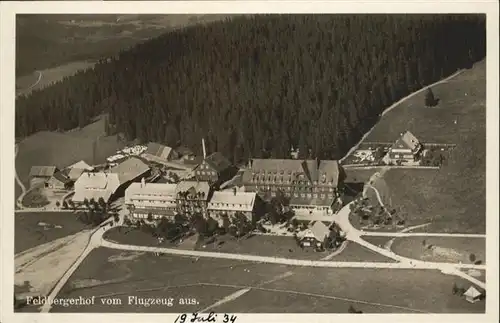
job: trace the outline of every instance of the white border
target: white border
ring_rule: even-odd
[[[80,1],[0,2],[0,56],[0,91],[1,105],[0,114],[1,184],[1,267],[1,322],[83,322],[93,320],[101,321],[132,322],[142,321],[153,322],[173,322],[177,315],[171,314],[82,314],[61,314],[19,313],[14,315],[12,302],[14,269],[14,241],[13,237],[14,227],[13,215],[14,205],[14,140],[15,46],[15,13],[67,13],[82,14],[89,13],[128,14],[189,13],[193,14],[214,13],[222,14],[229,13],[487,13],[487,197],[487,248],[488,268],[486,276],[488,284],[486,314],[427,315],[423,314],[372,314],[356,315],[355,320],[361,322],[375,321],[418,322],[423,320],[427,322],[498,322],[498,164],[498,120],[499,116],[498,93],[498,4],[497,0],[485,1],[368,1],[364,2],[344,1],[176,1],[169,2],[165,1]],[[303,321],[326,322],[349,319],[343,314],[302,314],[298,315],[274,314],[240,314],[235,322],[299,322]]]

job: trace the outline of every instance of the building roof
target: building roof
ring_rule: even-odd
[[[163,183],[146,183],[142,182],[140,183],[133,183],[126,189],[125,194],[125,203],[130,203],[132,199],[142,199],[153,200],[168,201],[175,200],[176,194],[176,184]]]
[[[72,168],[67,171],[67,176],[72,180],[77,180],[85,171],[85,169],[77,168]]]
[[[150,167],[140,159],[134,157],[130,157],[121,163],[115,166],[109,170],[110,173],[114,173],[118,175],[119,181],[121,185],[132,180],[136,178],[150,170]]]
[[[152,142],[148,144],[147,149],[145,152],[146,155],[150,155],[159,158],[167,160],[172,152],[173,152],[173,148],[158,143]]]
[[[54,175],[54,174],[57,170],[56,166],[32,166],[30,172],[29,176],[32,177],[50,177]]]
[[[209,202],[208,209],[229,210],[237,210],[249,212],[253,210],[256,198],[256,193],[242,192],[220,191],[216,191],[213,195]]]
[[[179,154],[183,156],[188,155],[194,155],[194,153],[190,148],[183,146],[179,146],[181,147],[176,148],[176,150]]]
[[[319,241],[323,241],[325,237],[329,235],[330,231],[328,227],[322,222],[321,221],[317,221],[309,228],[314,237]]]
[[[232,166],[232,163],[227,159],[219,152],[215,152],[205,158],[205,162],[213,168],[216,172],[220,173]]]
[[[289,180],[293,181],[302,179],[309,181],[312,185],[316,182],[319,184],[327,184],[337,186],[339,179],[339,166],[337,161],[333,160],[306,160],[284,159],[252,159],[250,169],[245,171],[243,175],[243,183],[250,183],[254,176],[264,177],[266,179],[271,178],[271,180],[282,178],[286,181]]]
[[[55,173],[54,174],[50,179],[50,181],[51,181],[55,180],[60,182],[64,184],[71,182],[70,178],[69,178],[60,171]]]
[[[82,160],[72,165],[67,167],[67,168],[72,169],[79,169],[83,170],[92,171],[93,169],[93,167],[86,163],[86,162]]]
[[[413,150],[420,144],[419,140],[409,131],[406,131],[406,132],[402,134],[394,144],[392,147],[393,149],[402,148],[407,148]]]
[[[120,183],[118,175],[114,173],[109,173],[99,172],[97,173],[88,173],[82,174],[74,184],[75,190],[75,194],[72,199],[77,202],[82,202],[85,198],[89,200],[93,199],[97,201],[101,197],[106,201],[108,201],[111,195],[117,190],[120,185]]]
[[[480,296],[482,295],[474,286],[470,286],[468,290],[463,294],[463,296],[475,298]]]
[[[201,181],[182,181],[177,184],[176,189],[176,194],[182,192],[192,192],[190,193],[194,195],[197,193],[205,193],[203,194],[202,195],[202,199],[207,201],[210,190],[210,186],[207,182]]]

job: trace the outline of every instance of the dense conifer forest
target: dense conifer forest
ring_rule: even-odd
[[[260,15],[251,17],[240,17],[203,26],[195,26],[166,34],[120,53],[117,57],[102,60],[92,69],[85,71],[45,89],[17,99],[16,116],[16,136],[23,137],[41,130],[66,130],[87,124],[96,115],[108,111],[110,127],[132,139],[161,142],[173,146],[181,144],[200,152],[200,141],[203,136],[210,151],[220,151],[235,162],[250,157],[288,157],[291,146],[298,147],[302,156],[338,159],[374,124],[385,107],[413,91],[484,58],[486,51],[485,16],[466,15]]]

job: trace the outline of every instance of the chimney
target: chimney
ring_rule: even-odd
[[[206,148],[204,138],[202,138],[202,143],[203,155],[203,159],[207,158],[206,157]]]
[[[146,185],[145,182],[144,176],[141,180],[141,188],[145,186]]]
[[[237,190],[235,186],[233,189],[233,193],[235,197],[237,194]]]

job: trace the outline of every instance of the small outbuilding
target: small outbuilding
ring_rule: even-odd
[[[52,189],[59,189],[63,190],[68,188],[70,185],[72,181],[66,176],[61,172],[57,172],[52,176],[50,178],[46,183],[46,187]]]
[[[328,227],[324,223],[320,221],[316,221],[313,225],[304,232],[299,238],[299,242],[302,247],[322,248],[325,238],[329,236],[330,231]]]
[[[481,300],[482,294],[482,293],[478,291],[475,287],[471,286],[463,295],[467,301],[471,303],[475,303],[480,300]]]

